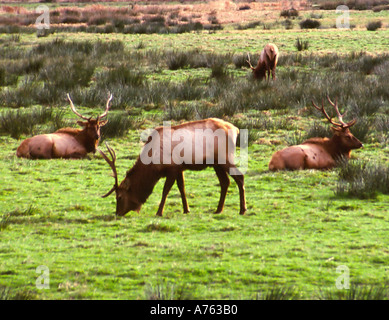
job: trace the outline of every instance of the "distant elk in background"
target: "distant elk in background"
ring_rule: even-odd
[[[250,56],[248,53],[248,59],[247,61],[253,73],[253,77],[256,79],[261,80],[264,78],[266,79],[266,72],[267,74],[267,79],[270,80],[270,71],[272,74],[272,79],[275,80],[276,78],[275,72],[279,56],[279,52],[277,46],[272,43],[268,43],[264,48],[261,53],[256,67],[253,67],[250,60]]]
[[[31,137],[24,140],[17,149],[16,156],[31,159],[40,159],[67,158],[80,159],[85,157],[89,152],[95,152],[100,138],[100,128],[106,124],[108,120],[101,120],[108,115],[110,101],[112,100],[112,95],[110,95],[107,101],[105,111],[95,119],[86,117],[77,112],[71,99],[68,93],[67,97],[70,103],[71,110],[79,117],[85,121],[77,121],[77,123],[84,128],[82,129],[70,128],[62,128],[51,134],[44,134]]]
[[[234,179],[239,189],[240,203],[240,215],[246,214],[246,207],[244,181],[244,176],[234,164],[234,153],[239,129],[233,125],[220,119],[211,118],[203,120],[193,121],[170,127],[158,127],[153,131],[134,165],[127,173],[125,178],[119,185],[117,172],[115,163],[116,157],[114,150],[107,145],[107,148],[112,160],[99,149],[98,150],[111,167],[115,181],[113,188],[102,197],[108,197],[114,190],[116,194],[116,215],[121,216],[132,210],[139,212],[142,206],[153,191],[154,187],[161,178],[166,177],[161,201],[156,216],[162,216],[166,199],[172,186],[176,181],[181,196],[184,213],[188,213],[189,209],[186,197],[183,170],[202,170],[208,167],[213,167],[220,183],[221,191],[219,202],[216,213],[222,213],[228,188],[230,184],[228,173]],[[145,160],[150,154],[156,156],[150,162]],[[165,162],[165,155],[170,160]],[[197,135],[201,131],[204,135]],[[174,152],[180,150],[179,154]],[[184,139],[175,139],[179,137]]]
[[[276,152],[273,156],[269,164],[269,170],[273,171],[280,170],[318,169],[330,169],[336,166],[338,160],[344,158],[349,160],[351,150],[363,147],[363,145],[348,129],[356,123],[356,119],[346,123],[342,120],[344,115],[340,114],[337,103],[337,100],[334,104],[327,95],[328,102],[334,107],[338,117],[339,123],[333,121],[324,108],[324,101],[320,109],[312,100],[313,106],[324,114],[327,119],[334,127],[331,128],[334,134],[332,138],[312,138],[305,141],[302,144],[288,147]]]

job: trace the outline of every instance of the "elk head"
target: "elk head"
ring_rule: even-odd
[[[253,77],[256,79],[262,79],[266,77],[266,69],[264,65],[263,66],[263,62],[259,61],[257,67],[252,66],[249,52],[248,55],[247,53],[248,58],[246,61],[249,65],[249,66],[253,73]]]
[[[346,113],[345,111],[342,115],[339,111],[336,98],[334,104],[327,95],[327,99],[334,108],[338,117],[339,123],[332,120],[332,119],[324,109],[324,102],[322,102],[322,107],[319,107],[312,101],[313,106],[318,110],[322,112],[327,119],[333,126],[331,128],[334,134],[339,140],[339,142],[343,149],[348,150],[357,149],[363,147],[363,144],[350,132],[349,128],[356,123],[356,118],[347,123],[343,122],[343,117]]]
[[[100,128],[105,125],[108,121],[109,120],[100,120],[103,118],[107,116],[109,108],[110,108],[110,102],[112,99],[112,94],[110,94],[108,99],[106,103],[106,108],[104,112],[95,119],[92,119],[92,117],[86,117],[82,115],[76,110],[72,101],[69,94],[67,94],[68,99],[70,103],[71,110],[79,117],[84,120],[86,120],[86,122],[82,121],[77,121],[77,124],[84,128],[85,132],[89,139],[95,141],[97,146],[97,143],[100,138]]]
[[[116,194],[116,215],[120,216],[124,216],[128,212],[132,210],[139,212],[141,208],[142,204],[137,200],[132,190],[130,178],[127,176],[119,186],[118,182],[117,171],[115,161],[116,163],[116,154],[114,150],[106,143],[107,149],[112,159],[111,161],[106,154],[99,149],[97,149],[102,156],[110,166],[113,172],[113,176],[115,181],[113,187],[109,192],[102,196],[104,198],[109,196],[114,190]]]

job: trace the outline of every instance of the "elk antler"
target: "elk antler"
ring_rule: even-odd
[[[113,95],[109,93],[108,92],[109,97],[106,104],[106,109],[104,113],[100,115],[97,119],[98,119],[102,118],[106,116],[110,107],[109,104],[113,97]]]
[[[74,113],[81,118],[85,120],[89,120],[92,118],[88,118],[82,115],[76,110],[74,105],[70,97],[69,93],[68,92],[67,96],[70,103],[71,108]],[[110,107],[109,104],[112,99],[113,95],[109,93],[109,97],[106,104],[106,109],[104,113],[97,117],[97,120],[106,116]]]
[[[247,57],[248,55],[248,60],[245,61],[248,62],[249,65],[252,70],[256,69],[252,66],[250,58],[250,54],[248,52]]]
[[[334,107],[338,117],[340,123],[335,123],[327,113],[324,108],[324,101],[322,101],[322,106],[321,108],[319,107],[312,101],[312,103],[315,108],[323,113],[330,123],[334,125],[345,129],[346,128],[348,128],[355,124],[356,120],[357,119],[354,119],[346,124],[343,120],[343,116],[344,116],[346,112],[342,115],[339,111],[337,104],[337,99],[335,100],[335,104],[331,101],[328,95],[327,94],[327,98],[331,105]]]
[[[113,172],[113,176],[115,180],[115,183],[113,187],[109,192],[102,196],[104,198],[110,195],[113,191],[117,190],[118,186],[118,180],[116,167],[115,163],[116,159],[116,155],[114,150],[109,146],[107,142],[105,143],[108,151],[112,158],[112,160],[109,159],[104,152],[99,149],[97,149],[102,156],[110,166],[111,167]]]
[[[335,97],[335,104],[331,101],[328,95],[327,94],[327,98],[330,104],[334,107],[336,112],[338,116],[338,118],[341,124],[342,128],[348,128],[355,124],[356,120],[356,119],[351,120],[350,122],[346,123],[343,121],[343,117],[346,113],[348,111],[346,111],[342,114],[344,115],[340,114],[337,103],[337,99]]]
[[[70,103],[71,108],[74,113],[81,118],[85,120],[88,120],[91,119],[84,116],[77,112],[71,99],[69,94],[68,92],[67,96]]]

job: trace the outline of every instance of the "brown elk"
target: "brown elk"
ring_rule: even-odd
[[[90,152],[95,152],[100,138],[100,128],[106,124],[108,120],[102,120],[102,118],[106,117],[110,106],[110,102],[112,99],[112,95],[110,95],[107,101],[105,111],[95,119],[89,118],[82,115],[76,110],[72,101],[68,93],[67,97],[70,103],[71,110],[79,117],[85,121],[77,121],[77,123],[84,128],[82,129],[68,128],[62,128],[51,134],[43,134],[31,137],[24,140],[17,149],[17,156],[32,159],[72,158],[77,159],[83,158]]]
[[[363,147],[363,144],[350,132],[349,128],[356,123],[356,119],[346,123],[343,120],[343,116],[339,111],[337,101],[334,104],[327,95],[328,102],[334,107],[338,117],[339,123],[333,121],[324,108],[324,101],[320,109],[312,100],[313,106],[324,114],[327,119],[334,127],[331,128],[334,134],[332,138],[312,138],[305,141],[299,145],[288,147],[276,152],[273,156],[269,164],[269,170],[273,171],[280,170],[316,169],[330,169],[336,166],[338,160],[342,158],[349,159],[351,150]]]
[[[272,43],[268,43],[264,48],[261,53],[256,67],[253,67],[250,60],[250,56],[248,53],[248,59],[247,61],[253,73],[253,77],[256,79],[261,80],[264,78],[266,79],[266,71],[267,73],[267,79],[270,80],[270,71],[272,74],[272,79],[275,80],[276,78],[275,72],[277,63],[278,62],[279,52],[277,46]]]
[[[243,215],[246,211],[244,180],[243,174],[236,167],[233,160],[236,141],[239,129],[229,123],[219,119],[211,118],[203,120],[189,122],[171,127],[157,127],[149,137],[133,167],[128,171],[124,179],[119,186],[115,162],[116,158],[115,152],[107,145],[112,161],[102,151],[98,149],[101,154],[111,167],[115,181],[113,188],[102,197],[108,197],[114,190],[116,194],[116,215],[122,216],[132,210],[139,212],[142,206],[153,191],[154,186],[161,178],[166,177],[160,204],[156,216],[162,216],[166,199],[169,191],[176,181],[181,197],[184,213],[188,213],[189,209],[186,197],[183,170],[201,170],[207,167],[213,167],[220,182],[221,190],[219,202],[216,213],[221,213],[223,209],[226,195],[230,182],[227,172],[231,175],[238,185],[240,198],[240,214]]]

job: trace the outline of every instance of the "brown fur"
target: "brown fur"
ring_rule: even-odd
[[[66,128],[62,128],[51,134],[38,135],[24,140],[17,149],[16,156],[31,159],[73,158],[84,158],[88,153],[95,152],[100,136],[100,127],[106,123],[105,121],[89,120],[91,121],[82,123],[85,129]]]
[[[107,115],[109,108],[109,103],[112,98],[112,94],[107,102],[105,112],[95,119],[87,118],[77,112],[68,94],[68,96],[72,111],[78,116],[87,122],[77,121],[77,123],[84,128],[82,129],[70,128],[62,128],[51,134],[44,134],[31,137],[24,140],[17,149],[16,156],[31,159],[73,158],[84,158],[89,152],[95,152],[100,138],[100,128],[106,124],[108,120],[100,120]]]
[[[270,80],[270,72],[272,75],[272,79],[275,80],[276,76],[275,72],[278,61],[279,53],[277,46],[272,43],[268,43],[264,48],[261,53],[256,67],[255,68],[250,65],[253,72],[253,77],[259,80],[266,79],[266,72],[267,74],[267,79]]]
[[[312,138],[305,141],[300,145],[288,147],[277,152],[273,155],[269,165],[269,170],[274,171],[279,170],[318,169],[330,169],[337,165],[337,161],[341,158],[349,159],[352,148],[353,149],[361,148],[363,146],[361,142],[351,134],[348,128],[333,128],[334,134],[332,138]]]
[[[116,191],[117,203],[116,214],[121,216],[132,210],[139,211],[152,192],[156,184],[161,178],[166,177],[162,198],[157,213],[158,216],[162,216],[166,198],[172,186],[176,181],[181,195],[184,213],[188,213],[189,209],[185,195],[184,170],[202,170],[208,167],[213,167],[218,177],[221,188],[221,193],[218,207],[216,213],[222,212],[227,191],[230,181],[227,174],[232,169],[238,170],[232,161],[227,157],[227,163],[218,161],[220,155],[215,155],[215,164],[209,164],[205,163],[205,158],[202,163],[196,164],[193,161],[192,164],[176,164],[172,162],[171,164],[157,163],[144,164],[139,157],[134,165],[127,173],[125,178],[120,185],[115,185],[113,189],[105,196],[109,195],[112,191]],[[234,136],[235,140],[239,130],[229,123],[219,119],[208,119],[197,121],[189,122],[176,126],[171,127],[172,131],[180,129],[195,130],[193,129],[208,128],[213,130],[223,129],[227,136],[229,132],[226,130],[233,130]],[[245,214],[246,208],[244,186],[244,178],[242,174],[231,175],[238,185],[240,196],[240,214]],[[114,177],[116,174],[116,168],[114,162],[116,158],[112,161],[107,158],[104,153],[99,150],[102,155],[114,170]],[[158,127],[155,132],[161,133],[164,127]],[[153,140],[149,139],[145,147]],[[109,149],[111,155],[115,153]],[[160,133],[159,138],[164,136]],[[118,180],[116,175],[115,180]],[[235,147],[235,141],[233,142]]]
[[[338,159],[343,158],[350,159],[351,150],[363,147],[362,143],[350,132],[349,128],[356,123],[356,118],[347,123],[343,121],[344,114],[340,113],[337,103],[337,98],[333,103],[327,94],[327,100],[334,108],[337,114],[339,122],[335,122],[328,114],[325,110],[323,100],[322,107],[318,107],[312,100],[313,107],[322,112],[325,117],[334,127],[331,128],[334,134],[332,138],[312,138],[307,140],[300,145],[288,147],[276,152],[273,156],[269,164],[269,170],[273,171],[289,169],[289,170],[306,169],[330,169],[337,165]]]

